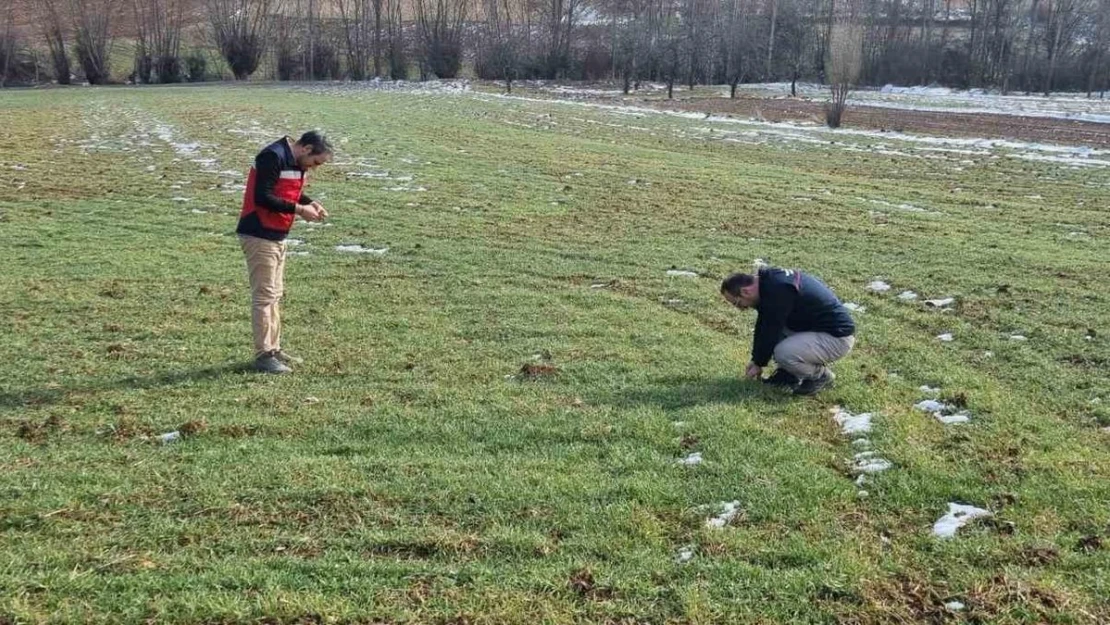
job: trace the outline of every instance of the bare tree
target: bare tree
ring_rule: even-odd
[[[244,80],[256,71],[265,51],[269,25],[268,17],[273,6],[273,0],[206,0],[209,18],[218,49],[227,62],[236,80]]]
[[[423,48],[421,58],[422,73],[429,71],[439,78],[450,79],[456,77],[461,66],[462,56],[462,45],[461,38],[468,11],[468,0],[415,0],[416,17],[419,25]]]
[[[10,71],[15,62],[14,58],[17,47],[14,27],[15,17],[15,9],[14,2],[7,0],[0,10],[0,89],[6,85]]]
[[[1044,84],[1044,96],[1049,96],[1053,88],[1059,58],[1067,54],[1075,43],[1075,32],[1081,23],[1084,16],[1082,0],[1047,0],[1048,17],[1044,34],[1048,61],[1048,69]]]
[[[71,83],[71,67],[66,45],[66,28],[62,15],[61,0],[41,0],[39,6],[40,13],[39,22],[44,38],[46,39],[56,82],[61,85],[67,85]]]
[[[112,43],[110,27],[112,18],[117,7],[116,0],[67,0],[75,39],[74,49],[87,81],[91,84],[104,84],[110,80],[110,55]]]
[[[148,83],[152,71],[156,73],[159,82],[181,82],[183,70],[180,54],[181,39],[184,22],[183,0],[132,0],[132,7],[135,17],[137,33],[136,60],[136,75]]]
[[[1094,18],[1093,29],[1094,35],[1091,43],[1094,53],[1088,73],[1087,88],[1087,98],[1092,97],[1092,92],[1098,87],[1104,96],[1110,77],[1110,70],[1107,66],[1107,49],[1110,45],[1110,0],[1099,0]],[[1097,84],[1101,79],[1101,85]]]
[[[380,23],[381,0],[337,0],[337,6],[339,10],[345,36],[347,65],[350,77],[354,80],[365,80],[369,70],[370,56],[374,58],[374,73],[378,74],[378,43],[381,31],[375,32],[374,23]]]
[[[863,29],[853,0],[847,0],[847,6],[837,12],[837,23],[832,30],[829,45],[826,74],[829,80],[832,99],[826,107],[826,121],[829,127],[837,129],[841,124],[848,96],[858,81],[861,72]]]
[[[404,33],[404,0],[385,0],[387,18],[386,23],[389,69],[389,77],[395,80],[404,79],[408,77],[408,62],[406,52],[406,43]]]
[[[747,0],[724,0],[719,22],[722,30],[720,35],[723,76],[730,86],[730,98],[735,98],[738,86],[748,75],[755,52],[750,43],[752,41],[751,32],[753,24],[749,17]]]
[[[485,0],[483,5],[485,17],[482,28],[479,56],[479,76],[504,80],[507,94],[512,92],[512,83],[518,76],[521,51],[518,30],[519,20],[514,19],[512,0]]]

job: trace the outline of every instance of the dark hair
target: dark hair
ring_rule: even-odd
[[[742,288],[749,287],[755,283],[755,278],[752,274],[736,273],[731,275],[722,282],[721,287],[721,292],[736,296],[740,296]]]
[[[333,148],[325,136],[321,133],[317,131],[309,131],[304,133],[297,142],[300,146],[306,146],[311,148],[310,155],[333,154]]]

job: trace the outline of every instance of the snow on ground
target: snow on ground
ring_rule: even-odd
[[[1035,95],[1001,95],[980,89],[962,90],[939,87],[903,87],[888,85],[879,89],[863,89],[852,92],[849,98],[849,104],[918,111],[974,113],[1053,118],[1104,123],[1110,123],[1110,99],[1086,98],[1085,94],[1065,93],[1047,97]],[[790,83],[763,83],[738,86],[738,93],[784,98],[790,94]],[[828,98],[828,87],[809,83],[799,83],[796,90],[799,97],[815,99]],[[729,87],[720,87],[723,96],[728,96]]]

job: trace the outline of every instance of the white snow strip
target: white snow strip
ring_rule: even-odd
[[[946,425],[961,424],[968,423],[970,420],[970,416],[966,413],[962,413],[947,415],[939,413],[935,413],[934,416],[937,420]]]
[[[954,341],[954,336],[950,333],[945,333],[935,337],[942,342],[950,342]]]
[[[899,300],[908,301],[916,300],[918,296],[915,292],[907,290],[902,292],[898,296]]]
[[[864,474],[875,474],[889,469],[894,465],[889,461],[882,458],[868,458],[859,460],[852,467],[854,472]]]
[[[682,270],[668,270],[666,273],[667,276],[674,277],[680,277],[697,278],[698,274],[695,272]]]
[[[876,280],[867,285],[866,289],[876,292],[885,292],[890,290],[891,286],[885,282],[880,280]]]

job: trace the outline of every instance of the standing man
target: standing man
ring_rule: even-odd
[[[329,215],[323,206],[302,193],[308,173],[331,159],[333,151],[325,136],[310,130],[295,142],[288,136],[264,148],[257,156],[249,174],[237,231],[246,259],[252,298],[252,325],[255,354],[254,367],[257,371],[279,374],[292,372],[290,365],[303,362],[281,350],[280,302],[284,289],[285,240],[297,215],[308,221],[321,221]]]
[[[856,329],[851,316],[828,286],[816,278],[796,270],[765,267],[754,275],[738,273],[727,278],[721,285],[722,296],[730,303],[740,309],[755,308],[758,312],[753,341],[752,359],[745,372],[745,378],[761,379],[763,369],[773,356],[777,366],[773,375],[762,381],[766,384],[791,388],[796,395],[813,395],[830,384],[836,378],[827,365],[846,356],[854,346]]]

